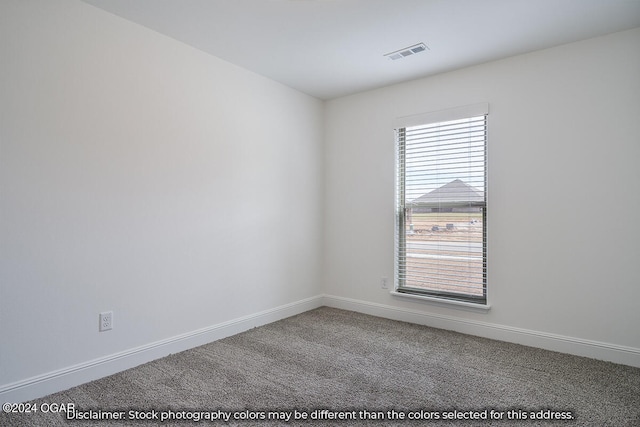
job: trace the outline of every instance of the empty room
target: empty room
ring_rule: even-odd
[[[640,425],[640,0],[0,0],[0,403],[0,425],[395,425]]]

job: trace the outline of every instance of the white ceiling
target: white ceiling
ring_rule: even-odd
[[[218,57],[321,99],[328,99],[544,48],[640,26],[640,0],[82,0],[88,3],[169,36]],[[382,55],[423,41],[430,50],[392,62]]]

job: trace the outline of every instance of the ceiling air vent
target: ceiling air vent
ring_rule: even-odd
[[[400,59],[415,54],[422,52],[429,48],[423,43],[419,43],[396,51],[385,54],[384,56],[394,60]]]

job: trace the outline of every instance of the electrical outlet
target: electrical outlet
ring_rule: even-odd
[[[381,280],[381,288],[384,289],[388,289],[388,279],[387,277],[383,277]]]
[[[101,312],[99,315],[99,331],[101,332],[111,330],[113,327],[113,313],[112,311],[108,311],[106,312]]]

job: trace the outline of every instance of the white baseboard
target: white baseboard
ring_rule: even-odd
[[[317,308],[322,306],[322,296],[315,296],[260,312],[234,319],[170,338],[120,352],[48,373],[5,385],[0,385],[0,403],[9,402],[15,403],[23,402],[38,398],[116,373],[168,355],[189,349],[245,331],[255,327],[260,326]]]
[[[152,343],[16,382],[0,386],[0,403],[9,402],[23,402],[41,397],[119,372],[165,356],[192,348],[323,306],[338,308],[386,318],[429,326],[509,342],[633,366],[640,367],[640,349],[552,334],[430,313],[359,300],[329,295],[322,295],[309,298],[224,322],[191,332]]]
[[[401,321],[424,325],[502,341],[510,342],[539,348],[627,365],[636,367],[640,367],[640,349],[601,342],[512,327],[443,315],[423,312],[404,308],[329,295],[323,295],[323,305]]]

